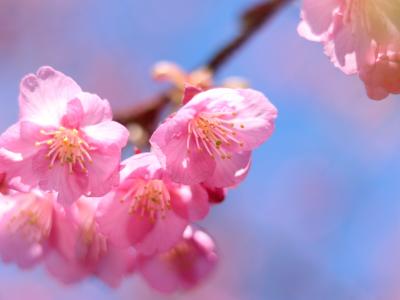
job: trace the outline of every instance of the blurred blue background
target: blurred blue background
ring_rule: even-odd
[[[253,87],[264,92],[279,109],[279,118],[274,136],[254,154],[253,166],[247,181],[229,194],[227,201],[213,209],[209,218],[201,224],[216,238],[221,255],[220,267],[207,282],[189,293],[167,297],[154,292],[137,276],[127,279],[118,290],[111,290],[94,278],[73,286],[66,287],[57,283],[40,268],[27,272],[20,271],[12,266],[0,265],[0,300],[132,299],[305,300],[400,300],[400,154],[399,149],[400,97],[392,97],[380,102],[369,101],[359,78],[345,75],[335,68],[324,55],[321,46],[301,39],[296,32],[299,17],[300,3],[295,1],[268,24],[238,53],[223,68],[217,79],[233,75],[245,77]],[[17,119],[17,100],[19,79],[43,65],[50,65],[73,77],[84,89],[108,99],[116,111],[157,93],[163,86],[152,81],[149,70],[159,60],[173,60],[189,70],[198,66],[220,46],[237,32],[240,12],[258,1],[244,0],[101,1],[97,0],[0,0],[0,129],[4,130]]]

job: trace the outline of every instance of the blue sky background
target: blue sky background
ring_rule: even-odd
[[[141,279],[135,276],[129,279],[117,290],[111,290],[93,278],[81,284],[67,287],[58,284],[40,268],[28,272],[0,264],[0,300],[37,299],[203,299],[337,300],[399,300],[400,251],[400,147],[398,130],[400,126],[400,97],[394,96],[380,102],[369,101],[359,78],[345,75],[335,68],[324,55],[321,46],[301,39],[296,32],[301,4],[295,1],[259,32],[221,71],[217,80],[233,75],[245,77],[255,88],[264,92],[279,109],[279,116],[274,137],[254,153],[253,167],[246,182],[230,193],[226,202],[214,208],[207,220],[201,223],[217,240],[221,257],[220,266],[212,278],[190,293],[165,297],[150,290]],[[197,67],[238,30],[237,18],[241,11],[257,1],[243,0],[170,0],[127,1],[79,0],[64,1],[46,0],[1,0],[0,5],[0,129],[4,130],[17,119],[17,100],[19,79],[43,65],[50,65],[73,77],[83,88],[110,100],[114,109],[119,110],[157,93],[163,86],[153,82],[149,76],[152,65],[159,60],[173,60],[188,69]]]

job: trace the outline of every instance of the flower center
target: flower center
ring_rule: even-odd
[[[188,129],[187,150],[190,151],[190,144],[193,136],[193,138],[199,151],[205,150],[212,158],[218,156],[224,159],[232,159],[232,146],[238,146],[243,147],[244,143],[237,137],[238,129],[238,125],[242,130],[245,126],[243,124],[235,125],[231,118],[237,116],[237,112],[232,112],[230,113],[202,113],[189,123]]]
[[[89,145],[80,135],[79,131],[76,129],[68,129],[61,126],[58,130],[50,131],[41,130],[40,133],[50,138],[43,141],[36,142],[36,146],[48,145],[48,152],[46,156],[50,159],[50,163],[49,168],[52,168],[57,161],[63,166],[68,165],[69,172],[73,173],[74,167],[78,167],[86,173],[87,172],[86,161],[93,162],[89,152],[91,149]]]
[[[149,216],[153,222],[159,216],[164,218],[166,211],[170,209],[170,195],[167,188],[162,180],[156,180],[142,181],[129,190],[121,200],[123,202],[128,199],[132,199],[132,201],[129,210],[130,214],[138,213],[142,216]]]
[[[190,245],[188,241],[181,241],[174,247],[165,253],[161,254],[161,258],[179,271],[182,272],[188,272],[192,269],[196,262],[196,254],[195,250],[192,245]]]
[[[49,218],[52,212],[46,208],[42,211],[40,211],[40,207],[34,208],[36,207],[28,207],[18,211],[12,216],[7,225],[8,230],[14,234],[18,233],[26,240],[30,242],[38,243],[40,242],[49,236],[49,227],[46,226],[47,222],[47,218]]]

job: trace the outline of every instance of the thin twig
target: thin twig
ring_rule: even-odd
[[[245,11],[241,17],[241,25],[240,30],[236,36],[214,54],[210,58],[204,66],[209,69],[214,73],[218,71],[227,61],[235,53],[269,20],[282,8],[292,0],[272,0],[270,1],[264,1],[256,5]],[[170,103],[170,89],[163,92],[151,99],[135,105],[135,106],[122,112],[115,114],[114,119],[120,123],[126,125],[134,123],[139,124],[149,133],[154,131],[160,112]]]
[[[283,7],[292,0],[273,0],[271,1],[265,1],[245,11],[241,18],[241,27],[237,36],[213,55],[206,65],[208,68],[214,72],[218,71],[223,64],[235,53],[273,16]]]
[[[134,124],[139,124],[148,132],[153,132],[155,124],[161,111],[169,104],[170,100],[168,91],[165,91],[153,98],[135,105],[132,107],[119,112],[116,114],[114,114],[114,120],[124,125]]]

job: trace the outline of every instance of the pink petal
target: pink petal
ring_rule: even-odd
[[[206,191],[202,186],[198,185],[189,186],[185,185],[182,185],[170,190],[171,197],[171,201],[172,209],[181,217],[187,220],[194,221],[200,220],[206,217],[209,211],[208,195]]]
[[[30,150],[31,149],[36,148],[34,149],[39,149],[39,147],[35,146],[35,142],[39,142],[44,140],[48,138],[40,133],[41,130],[51,131],[54,127],[46,127],[44,128],[35,123],[28,121],[21,121],[19,122],[20,126],[20,134],[19,138],[26,143],[27,147],[28,145]],[[20,149],[19,152],[24,153],[28,148],[24,148],[26,149]],[[37,150],[35,151],[31,150],[33,154],[33,152],[37,152]]]
[[[42,67],[37,71],[36,75],[32,74],[25,76],[22,80],[20,86],[20,95],[19,99],[20,109],[20,117],[24,119],[28,119],[36,123],[44,125],[51,125],[58,126],[60,120],[66,109],[67,102],[75,97],[81,90],[79,86],[70,78],[50,67]]]
[[[278,112],[274,105],[261,93],[257,91],[248,89],[237,90],[242,97],[240,101],[237,101],[236,106],[237,115],[233,120],[235,124],[235,130],[237,133],[237,139],[243,142],[243,146],[235,148],[240,151],[249,151],[259,146],[267,140],[272,134],[274,130],[274,123]]]
[[[106,150],[110,145],[115,145],[121,148],[126,146],[129,134],[128,130],[125,127],[118,123],[113,121],[104,121],[96,124],[84,127],[80,130],[85,134],[86,138],[85,138],[89,144],[94,144],[98,148]]]
[[[230,187],[235,185],[242,181],[247,173],[250,161],[251,152],[247,152],[237,153],[233,153],[231,159],[227,159],[223,160],[220,157],[216,158],[216,167],[213,175],[206,180],[205,184],[212,187]]]
[[[135,246],[145,240],[148,236],[154,229],[154,228],[157,223],[153,222],[147,217],[143,217],[138,214],[129,214],[128,209],[124,212],[129,215],[129,218],[125,228],[124,228],[128,239],[131,245]]]
[[[184,230],[187,225],[187,221],[181,218],[176,215],[171,211],[166,213],[165,218],[159,220],[155,223],[153,228],[148,233],[135,247],[139,252],[145,255],[152,255],[156,253],[164,252],[170,249],[173,245],[177,243],[181,237]]]
[[[368,96],[372,99],[377,100],[381,100],[387,97],[389,93],[396,94],[400,94],[400,61],[399,59],[400,55],[393,53],[388,54],[390,55],[384,55],[380,54],[377,60],[374,64],[366,66],[360,71],[360,78],[363,80],[367,90]]]
[[[32,166],[32,171],[35,173],[39,180],[39,185],[41,189],[48,191],[57,191],[58,195],[57,199],[59,202],[67,205],[72,203],[78,199],[81,195],[86,193],[88,184],[88,177],[84,174],[76,174],[74,173],[70,174],[68,168],[59,164],[55,164],[52,168],[49,167],[50,163],[46,156],[47,151],[43,150],[33,157]]]
[[[54,277],[60,281],[65,284],[70,284],[77,283],[90,276],[90,271],[80,264],[78,262],[69,260],[58,252],[53,251],[46,256],[45,265],[48,272]]]
[[[119,184],[119,171],[120,165],[121,149],[115,145],[111,145],[113,146],[108,147],[107,152],[103,153],[99,151],[95,151],[91,152],[91,157],[93,162],[86,165],[87,170],[87,174],[76,174],[76,176],[82,178],[81,182],[86,181],[87,183],[87,189],[90,196],[95,197],[103,196]]]
[[[79,128],[79,127],[84,115],[83,108],[80,100],[76,98],[74,99],[69,101],[67,105],[67,108],[66,113],[62,118],[61,123],[64,127],[73,128]]]
[[[197,286],[211,274],[217,264],[218,258],[215,249],[215,245],[212,239],[203,231],[187,226],[181,239],[170,251],[153,256],[138,255],[138,270],[151,287],[163,293],[170,293],[182,290],[187,290]]]
[[[16,262],[20,268],[30,268],[42,260],[48,249],[48,237],[52,227],[52,212],[53,206],[52,204],[53,198],[32,193],[25,193],[21,194],[16,194],[7,198],[0,196],[0,204],[3,208],[0,208],[0,255],[5,262]],[[28,223],[31,217],[30,214],[36,218],[35,224]]]
[[[325,37],[314,34],[311,28],[307,22],[303,21],[301,21],[298,26],[297,29],[298,34],[302,37],[310,41],[317,42],[321,42],[324,38]]]
[[[73,260],[75,256],[76,250],[76,242],[78,234],[78,227],[75,221],[71,215],[71,209],[70,205],[67,209],[60,205],[59,209],[54,212],[53,219],[53,226],[50,238],[50,243],[54,251],[59,252],[61,256],[69,260]]]
[[[84,113],[83,118],[81,122],[81,127],[92,125],[106,121],[112,121],[112,113],[110,105],[108,101],[100,98],[100,97],[94,94],[89,93],[85,92],[81,92],[75,96],[81,101]]]
[[[331,24],[334,10],[336,8],[341,4],[339,0],[324,0],[320,1],[308,0],[304,0],[303,3],[302,17],[311,30],[310,31],[313,35],[320,36],[327,32]]]
[[[40,139],[39,134],[40,128],[33,123],[24,121],[15,124],[8,128],[0,137],[0,146],[4,152],[4,157],[8,156],[10,160],[16,161],[20,161],[33,155],[39,150],[35,145],[36,138]]]
[[[95,274],[108,285],[113,288],[117,288],[120,284],[124,277],[132,273],[135,267],[135,259],[134,250],[131,248],[127,248],[121,249],[109,244],[107,254],[101,259],[96,267]]]
[[[128,238],[128,224],[131,219],[131,215],[128,213],[129,209],[129,204],[126,202],[121,203],[118,198],[117,199],[114,191],[101,198],[96,217],[96,220],[99,225],[99,231],[105,235],[109,237],[111,243],[121,248],[130,246],[131,242]],[[135,239],[133,240],[139,239],[139,241],[141,237]],[[131,229],[136,230],[135,227]]]
[[[179,290],[181,287],[181,279],[178,273],[174,271],[173,267],[172,267],[161,258],[157,257],[152,258],[144,257],[140,257],[139,270],[141,274],[151,287],[162,293],[172,293]]]
[[[142,241],[146,236],[154,227],[154,222],[151,222],[149,219],[136,214],[129,213],[130,207],[130,202],[128,201],[120,202],[121,197],[118,193],[112,192],[101,199],[96,218],[99,225],[99,230],[110,239],[111,243],[120,248],[134,245]]]
[[[0,136],[0,172],[7,172],[8,176],[11,178],[18,176],[23,176],[23,183],[35,185],[38,180],[36,174],[33,174],[30,162],[39,150],[39,148],[35,147],[34,143],[32,139],[35,135],[35,130],[25,130],[23,129],[29,127],[30,122],[27,123],[27,127],[23,124],[26,122],[21,122],[10,127]],[[26,131],[29,135],[29,139],[22,133]]]
[[[121,163],[121,181],[125,181],[128,177],[130,178],[155,177],[159,172],[160,174],[161,165],[159,161],[156,156],[152,153],[145,152],[147,153],[140,153],[132,156],[128,158]]]

